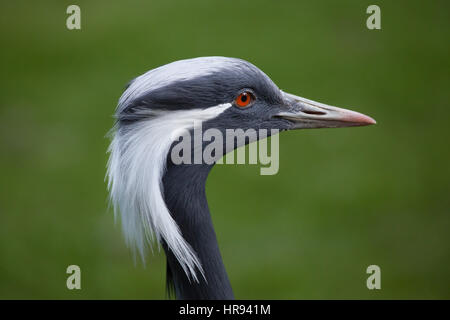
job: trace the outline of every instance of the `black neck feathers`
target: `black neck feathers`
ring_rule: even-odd
[[[205,190],[205,185],[208,174],[212,166],[203,164],[190,164],[174,165],[169,159],[167,163],[167,169],[162,181],[165,201],[170,212],[179,227],[184,238],[191,246],[197,255],[204,270],[205,280],[199,271],[197,274],[199,283],[189,280],[172,252],[163,244],[167,258],[167,281],[169,292],[174,289],[177,299],[234,299],[233,292],[222,260],[208,206]]]

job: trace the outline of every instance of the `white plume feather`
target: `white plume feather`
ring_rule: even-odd
[[[162,183],[168,153],[171,145],[182,132],[193,127],[194,122],[207,120],[215,117],[231,106],[231,104],[224,104],[204,109],[198,109],[171,111],[156,111],[148,110],[149,116],[147,120],[139,121],[129,125],[126,129],[120,128],[115,129],[109,151],[110,155],[107,174],[110,197],[116,216],[120,213],[124,235],[128,245],[138,250],[143,258],[148,243],[155,239],[159,242],[164,240],[179,262],[189,279],[197,280],[196,268],[203,275],[201,263],[193,250],[183,237],[177,224],[171,216],[163,198]]]

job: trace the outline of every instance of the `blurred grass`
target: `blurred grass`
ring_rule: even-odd
[[[208,197],[223,256],[237,298],[313,299],[318,298],[425,298],[450,298],[450,258],[449,81],[449,6],[447,1],[377,1],[382,13],[382,31],[369,31],[365,26],[365,10],[371,1],[214,1],[132,1],[126,2],[78,1],[82,12],[82,31],[68,31],[65,26],[67,1],[0,3],[1,68],[0,123],[1,166],[0,195],[0,298],[55,299],[135,299],[164,298],[165,257],[156,251],[145,268],[139,262],[136,266],[108,207],[104,178],[108,140],[104,137],[112,124],[111,116],[125,84],[138,74],[165,63],[189,57],[219,55],[244,58],[263,69],[283,90],[337,106],[348,107],[373,116],[379,123],[374,127],[287,132],[280,136],[280,172],[274,176],[260,176],[258,165],[215,166],[207,182]],[[65,289],[67,265],[79,264],[82,271],[82,290],[76,292]],[[382,290],[370,291],[365,287],[366,269],[369,264],[378,264],[382,271]]]

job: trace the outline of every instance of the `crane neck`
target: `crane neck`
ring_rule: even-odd
[[[234,299],[230,282],[222,259],[207,202],[205,188],[205,183],[212,165],[200,164],[187,164],[175,165],[168,159],[167,168],[162,180],[163,184],[165,202],[173,218],[178,225],[184,238],[191,246],[196,253],[203,267],[205,278],[198,272],[198,283],[189,280],[172,252],[163,244],[167,258],[167,275],[168,285],[172,280],[177,299]]]

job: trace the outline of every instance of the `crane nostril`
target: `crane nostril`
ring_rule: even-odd
[[[302,110],[302,112],[307,114],[314,115],[325,115],[326,113],[327,112],[316,110]]]

